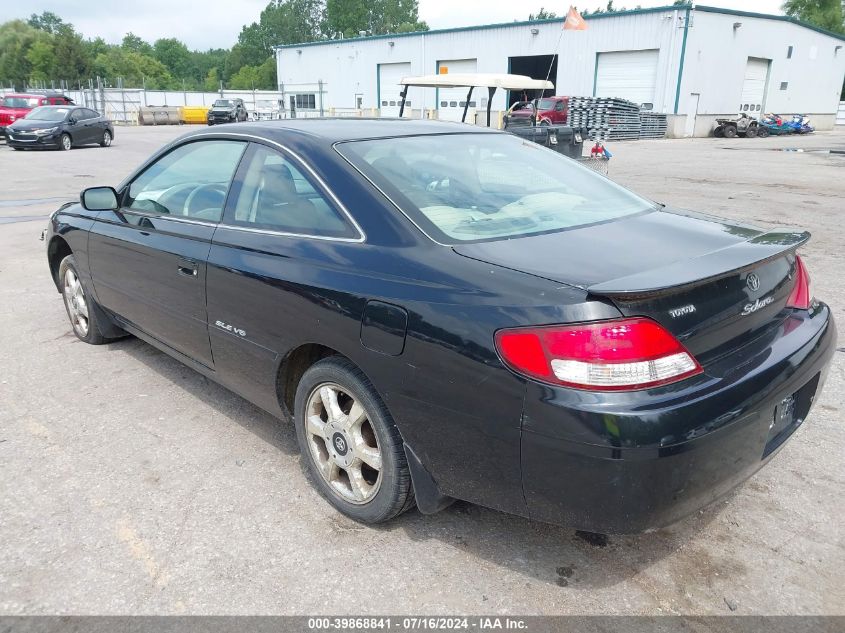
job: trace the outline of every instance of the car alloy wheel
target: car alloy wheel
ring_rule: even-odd
[[[382,458],[379,443],[367,412],[356,399],[339,385],[332,383],[322,383],[313,389],[308,398],[306,409],[306,435],[311,458],[320,474],[335,495],[352,504],[366,504],[376,495],[381,484]]]
[[[67,134],[63,134],[60,139],[61,149],[66,151],[72,149],[72,141],[71,137]]]
[[[69,267],[65,271],[63,283],[63,295],[73,328],[80,337],[84,338],[88,335],[89,327],[89,310],[82,285],[78,277],[73,269]]]
[[[104,131],[101,143],[101,146],[106,147],[110,146],[112,141],[112,137],[110,132],[107,130],[105,131]]]

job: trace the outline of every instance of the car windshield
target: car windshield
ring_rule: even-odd
[[[36,107],[25,117],[28,120],[38,120],[56,122],[63,121],[71,109],[66,108],[46,107]]]
[[[231,107],[233,104],[233,102],[229,100],[216,100],[213,105],[215,107]]]
[[[14,97],[8,96],[3,98],[2,104],[6,107],[13,108],[32,108],[39,104],[40,98],[36,97],[32,98],[24,97]]]
[[[530,102],[518,102],[512,106],[511,111],[513,112],[529,110],[533,110],[534,105]]]
[[[437,241],[451,243],[508,238],[558,231],[606,221],[655,209],[655,205],[558,153],[511,135],[483,133],[417,136],[346,142],[337,145],[337,150],[375,182],[412,220]]]
[[[551,99],[540,99],[538,105],[538,109],[543,110],[552,110],[555,106],[555,101]]]

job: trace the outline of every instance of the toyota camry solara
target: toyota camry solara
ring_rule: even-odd
[[[808,272],[796,251],[810,236],[796,230],[767,230],[662,207],[557,154],[505,133],[456,124],[392,120],[296,120],[221,127],[189,134],[163,148],[115,188],[95,187],[53,214],[46,235],[49,266],[78,338],[95,345],[133,334],[295,426],[306,472],[318,490],[341,512],[368,524],[390,519],[415,505],[424,513],[436,512],[456,498],[536,519],[596,532],[631,533],[666,525],[726,494],[766,463],[804,421],[822,386],[836,337],[831,310],[812,295]]]

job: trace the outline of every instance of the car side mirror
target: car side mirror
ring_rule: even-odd
[[[83,190],[80,196],[81,204],[86,210],[95,211],[118,210],[118,205],[117,194],[114,188],[106,186],[94,187]]]

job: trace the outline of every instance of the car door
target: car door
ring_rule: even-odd
[[[88,142],[91,143],[98,143],[102,140],[103,124],[103,119],[97,111],[85,108],[83,110],[85,117],[84,121],[86,126]]]
[[[214,367],[208,336],[205,288],[207,259],[213,233],[220,219],[233,177],[247,144],[242,141],[219,139],[189,140],[155,159],[119,191],[120,210],[101,212],[91,230],[89,244],[92,277],[98,302],[130,324],[184,355],[209,367]]]
[[[214,236],[208,262],[207,296],[209,329],[216,370],[221,380],[252,401],[271,411],[278,409],[274,376],[280,357],[294,346],[310,340],[316,322],[333,335],[356,338],[357,330],[347,332],[349,318],[333,323],[331,314],[360,313],[362,306],[345,306],[342,291],[332,292],[325,289],[348,269],[349,249],[359,249],[363,236],[351,217],[303,163],[293,155],[263,144],[252,144],[241,164],[223,218]]]
[[[565,123],[565,101],[556,101],[554,109],[552,115],[554,123]]]

